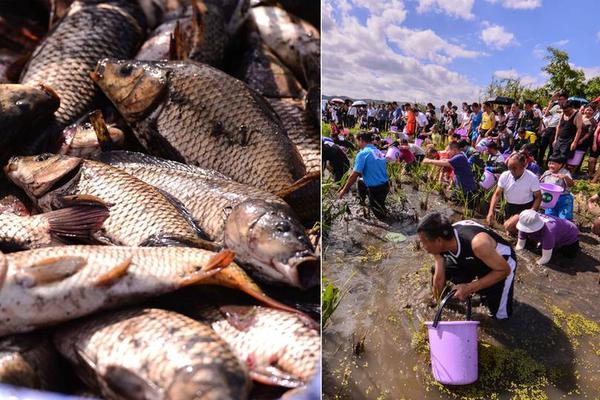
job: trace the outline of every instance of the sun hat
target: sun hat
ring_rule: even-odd
[[[527,233],[533,233],[538,231],[543,228],[544,222],[538,212],[532,209],[522,211],[519,215],[519,220],[517,224],[517,230]]]

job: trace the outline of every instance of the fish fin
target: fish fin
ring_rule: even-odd
[[[185,60],[189,58],[189,54],[190,50],[189,45],[186,41],[183,28],[178,20],[173,31],[170,35],[169,50],[169,60]]]
[[[316,180],[320,179],[320,171],[316,171],[309,173],[304,176],[295,182],[290,186],[275,193],[275,195],[285,199],[287,197],[291,194],[299,190]]]
[[[227,320],[229,324],[239,331],[247,331],[254,323],[256,319],[256,312],[255,308],[250,306],[245,306],[228,305],[219,307],[219,311]]]
[[[184,217],[188,223],[196,232],[200,238],[208,240],[209,238],[208,236],[195,220],[192,213],[188,209],[181,201],[174,196],[167,192],[161,189],[155,188],[176,208],[180,215]]]
[[[143,377],[131,370],[117,365],[108,365],[103,375],[103,379],[108,389],[122,399],[135,400],[141,399],[148,400],[157,400],[163,398],[161,389],[153,384],[150,380]]]
[[[199,238],[193,238],[181,237],[176,235],[162,234],[155,234],[145,239],[138,247],[193,247],[215,252],[219,251],[223,248],[216,243]]]
[[[205,279],[202,283],[227,287],[244,292],[262,303],[273,308],[298,314],[303,315],[303,313],[276,300],[268,296],[246,273],[242,268],[235,264],[232,264],[221,270],[217,273]]]
[[[87,264],[87,260],[83,257],[75,256],[58,256],[43,259],[20,270],[15,276],[18,283],[25,287],[29,287],[57,282],[67,278],[77,273]]]
[[[132,260],[132,256],[126,258],[122,261],[116,265],[107,272],[96,278],[93,285],[97,287],[100,286],[108,286],[112,284],[124,276],[127,272],[131,264]]]
[[[263,384],[291,388],[299,387],[305,385],[305,382],[300,379],[289,374],[276,367],[269,365],[251,366],[250,377],[255,381]]]
[[[99,197],[93,195],[81,194],[76,195],[72,195],[62,196],[59,201],[61,207],[66,207],[80,205],[102,206],[106,208],[113,206],[111,204],[107,203]]]
[[[102,113],[100,110],[94,110],[88,114],[91,123],[95,132],[102,151],[110,151],[113,147],[113,143],[107,126]]]
[[[229,250],[222,250],[210,258],[206,266],[195,271],[180,280],[180,286],[183,287],[200,283],[212,276],[218,273],[223,269],[231,265],[235,257],[235,253]]]
[[[192,38],[193,48],[197,49],[202,46],[204,39],[205,29],[204,22],[204,18],[206,17],[208,10],[204,0],[191,0],[192,8],[192,28],[193,36]]]
[[[100,228],[104,222],[109,216],[109,212],[105,205],[86,205],[88,204],[69,207],[45,213],[41,215],[48,221],[50,234],[60,238],[91,238],[92,234]]]

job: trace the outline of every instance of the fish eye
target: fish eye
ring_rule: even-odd
[[[120,75],[125,76],[125,77],[130,75],[133,69],[133,66],[129,63],[122,66],[119,71]]]
[[[40,161],[44,161],[50,158],[51,154],[42,154],[35,157],[35,161],[40,162]]]
[[[31,103],[25,100],[19,100],[14,104],[23,112],[27,112],[31,110]]]
[[[282,222],[278,222],[275,226],[275,229],[280,232],[287,232],[291,230],[291,225],[286,221],[280,221]]]

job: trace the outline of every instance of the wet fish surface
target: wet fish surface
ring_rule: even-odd
[[[240,263],[248,264],[249,271],[262,280],[281,283],[304,288],[315,285],[318,281],[319,259],[305,233],[304,228],[287,204],[280,198],[262,190],[227,179],[211,176],[209,171],[184,165],[174,166],[175,162],[163,160],[137,153],[119,151],[100,154],[99,159],[103,162],[120,169],[161,190],[168,193],[180,201],[191,214],[202,230],[207,233],[209,239],[222,244],[236,252],[236,258]]]
[[[0,382],[6,384],[44,390],[58,390],[62,388],[63,383],[62,370],[63,364],[58,353],[49,339],[47,333],[32,333],[5,337],[0,339]]]
[[[19,146],[24,140],[31,137],[31,130],[37,127],[37,125],[50,118],[58,108],[60,102],[58,96],[53,90],[46,86],[40,85],[0,84],[0,163],[4,163],[9,157]],[[17,140],[19,144],[15,143]]]
[[[247,365],[252,378],[261,383],[289,387],[298,387],[307,383],[317,370],[320,353],[320,333],[316,322],[305,316],[259,306],[223,305],[215,306],[184,307],[182,312],[190,317],[209,323],[216,333],[227,342],[239,359]]]
[[[0,321],[0,336],[30,331],[40,327],[55,324],[84,316],[102,309],[115,307],[125,303],[173,291],[179,288],[198,283],[231,264],[234,256],[230,251],[215,253],[200,249],[189,248],[157,247],[147,248],[137,247],[87,246],[76,245],[45,248],[0,255],[0,305]]]
[[[55,135],[67,125],[73,122],[92,107],[98,91],[90,77],[98,60],[107,57],[127,58],[131,56],[140,44],[145,27],[145,18],[136,1],[122,0],[77,0],[71,4],[65,16],[61,20],[36,48],[19,81],[25,84],[44,84],[54,89],[60,98],[61,104],[55,115],[55,123],[48,128],[48,135]]]
[[[38,156],[26,157],[13,157],[5,168],[6,174],[14,183],[23,188],[30,198],[45,212],[62,207],[62,199],[66,196],[90,196],[97,198],[110,205],[110,215],[94,237],[105,243],[130,246],[147,245],[164,237],[189,240],[201,239],[202,235],[185,215],[186,211],[171,201],[155,188],[120,170],[99,162],[62,155],[43,154]]]
[[[209,326],[174,312],[157,309],[133,309],[103,315],[60,329],[53,337],[59,350],[69,361],[77,366],[82,378],[92,386],[98,386],[106,399],[163,399],[242,400],[248,397],[250,382],[246,368],[238,360],[229,347]]]
[[[151,154],[177,161],[216,170],[239,182],[262,188],[273,193],[285,189],[306,174],[300,155],[286,134],[280,120],[264,98],[240,81],[207,65],[190,62],[153,62],[104,60],[99,63],[93,78],[131,126],[140,141]]]

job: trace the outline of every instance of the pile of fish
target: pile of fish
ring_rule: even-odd
[[[320,209],[320,151],[319,130],[320,62],[319,1],[275,0],[9,0],[0,4],[0,195],[0,384],[108,399],[221,399],[292,398],[318,374],[320,352],[319,309],[320,259],[318,225]]]

